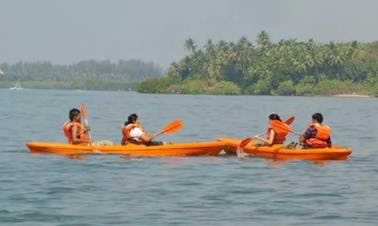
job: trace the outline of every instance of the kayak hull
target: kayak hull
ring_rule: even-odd
[[[277,159],[289,159],[312,160],[347,160],[349,156],[352,152],[352,150],[348,148],[340,146],[334,146],[331,148],[321,148],[299,149],[291,149],[287,148],[280,144],[275,145],[271,146],[254,146],[258,143],[252,141],[247,146],[243,147],[243,151],[251,155]],[[227,146],[225,151],[229,153],[236,153],[237,148],[241,141],[240,139],[226,138],[221,137],[216,140],[224,142],[228,145]]]
[[[123,145],[95,146],[73,145],[72,144],[48,142],[27,142],[26,145],[29,149],[31,153],[46,153],[67,155],[82,154],[115,154],[122,155],[145,156],[199,156],[204,155],[213,156],[219,154],[227,144],[221,141],[211,141],[209,142],[179,143],[154,146],[148,146],[131,144]]]

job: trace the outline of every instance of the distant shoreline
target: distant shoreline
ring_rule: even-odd
[[[117,89],[76,89],[66,88],[48,87],[50,88],[44,87],[43,88],[37,87],[24,87],[16,89],[14,88],[16,87],[4,87],[0,86],[0,89],[19,90],[27,89],[44,90],[49,90],[53,89],[58,90],[69,90],[78,92],[95,91],[117,91],[134,92],[138,93],[143,94],[143,92],[139,92],[129,88],[130,89],[121,89],[123,90]],[[330,97],[351,98],[377,98],[373,95],[359,94],[349,94],[345,93],[343,94],[323,95],[308,96],[306,95],[299,95],[296,97]],[[212,95],[216,96],[216,94],[197,93],[199,94],[193,94],[196,95]],[[158,93],[144,93],[147,94],[160,94]],[[237,95],[232,95],[235,96],[241,96],[244,94],[239,94]],[[249,95],[252,96],[265,96],[263,95]],[[159,93],[162,94],[171,94],[169,93]],[[179,94],[175,93],[173,94],[176,95],[180,95],[180,92]],[[266,95],[269,96],[278,96],[276,95]],[[186,94],[181,94],[184,95]]]
[[[337,94],[332,96],[337,97],[349,97],[364,98],[370,98],[374,97],[370,95],[354,94]]]

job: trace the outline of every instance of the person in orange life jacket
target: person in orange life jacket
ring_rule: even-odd
[[[312,121],[305,132],[300,136],[300,140],[301,144],[304,148],[323,148],[330,147],[332,146],[331,137],[331,130],[327,125],[322,123],[323,121],[323,117],[321,113],[314,113],[312,116]]]
[[[158,135],[156,134],[150,135],[146,132],[141,124],[138,119],[138,116],[134,113],[128,116],[128,121],[125,122],[123,127],[122,128],[122,134],[123,136],[121,141],[121,145],[126,145],[128,142],[136,144],[147,145],[147,146],[154,145],[162,145],[163,143],[164,142],[156,141],[151,141]]]
[[[287,134],[288,133],[284,133],[280,132],[281,133],[276,132],[274,128],[271,124],[272,121],[275,120],[282,121],[279,116],[278,114],[274,113],[269,115],[269,126],[267,129],[266,135],[267,137],[266,139],[261,137],[257,135],[252,138],[265,142],[264,143],[264,145],[269,146],[273,145],[274,144],[283,144],[284,140],[285,141]]]
[[[91,143],[91,141],[89,137],[85,131],[89,130],[89,126],[84,126],[81,122],[81,113],[79,109],[74,108],[69,111],[69,117],[70,121],[68,121],[64,124],[63,129],[65,135],[68,139],[68,143],[73,144],[86,145]]]

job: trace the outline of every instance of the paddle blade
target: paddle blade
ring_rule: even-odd
[[[171,122],[164,127],[159,133],[160,134],[170,134],[178,131],[183,127],[183,123],[182,120],[175,120]]]
[[[239,146],[238,145],[236,152],[238,158],[245,158],[246,157],[246,153],[244,152],[243,148],[242,148]]]
[[[285,123],[277,120],[273,120],[271,123],[272,128],[276,131],[274,132],[281,133],[286,133],[293,132],[291,128]]]
[[[252,137],[248,137],[244,139],[240,142],[239,147],[243,148],[244,147],[250,143],[253,139]]]
[[[295,120],[295,116],[292,116],[288,118],[283,122],[286,123],[288,125],[293,124],[291,123]]]
[[[86,106],[83,102],[81,105],[81,113],[83,118],[87,118],[86,110]]]

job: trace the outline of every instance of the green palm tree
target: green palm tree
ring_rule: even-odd
[[[216,46],[211,39],[208,39],[206,44],[205,44],[204,48],[206,52],[206,54],[208,57],[209,58],[214,58],[216,56],[217,50]]]
[[[257,36],[257,41],[256,39],[257,45],[257,47],[260,49],[265,49],[270,47],[272,43],[271,43],[268,33],[264,30],[260,32]]]
[[[196,51],[197,46],[196,45],[193,39],[191,38],[190,38],[186,40],[184,46],[187,51],[191,54],[194,54]]]

